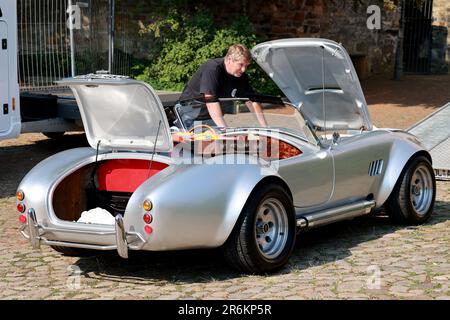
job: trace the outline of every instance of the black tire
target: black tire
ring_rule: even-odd
[[[66,256],[82,257],[87,256],[91,256],[96,254],[96,251],[87,249],[69,247],[57,246],[51,246],[51,248],[60,253],[61,253]]]
[[[65,132],[47,132],[42,134],[51,139],[58,139],[64,136]]]
[[[433,211],[436,193],[436,185],[434,171],[429,160],[424,156],[419,156],[412,159],[403,170],[392,192],[385,205],[386,211],[393,222],[401,224],[410,224],[414,225],[426,222],[430,217]]]
[[[225,258],[230,265],[240,271],[258,274],[272,272],[278,270],[286,264],[291,254],[295,244],[296,232],[296,228],[295,211],[293,205],[292,200],[284,188],[276,184],[267,184],[261,186],[254,190],[247,201],[233,230],[222,249]],[[267,209],[267,205],[273,205],[274,209],[282,212],[278,215],[281,219],[273,219],[280,222],[276,225],[268,221],[264,222],[258,218],[261,214],[267,216],[269,221],[271,217],[277,216],[273,212]],[[263,246],[258,245],[258,241],[267,241],[266,249],[273,245],[275,251],[272,255],[270,250],[264,253]],[[283,232],[274,232],[277,230],[287,230],[287,235]],[[270,235],[274,240],[272,245],[269,237],[264,235]],[[256,240],[258,235],[260,240]],[[263,234],[264,240],[261,239]]]

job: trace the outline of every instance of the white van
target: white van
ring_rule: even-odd
[[[16,138],[20,133],[21,129],[20,104],[19,91],[17,57],[17,6],[16,1],[6,0],[0,0],[0,41],[1,41],[0,56],[0,139]]]

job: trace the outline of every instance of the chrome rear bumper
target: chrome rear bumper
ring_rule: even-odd
[[[146,241],[141,234],[134,232],[126,232],[122,215],[117,215],[115,219],[115,231],[107,232],[86,231],[80,230],[74,230],[59,228],[49,228],[38,224],[34,210],[30,209],[27,213],[27,224],[22,227],[21,232],[24,237],[28,239],[34,249],[39,249],[42,244],[47,245],[99,250],[117,250],[119,256],[125,259],[128,258],[128,250],[141,250]],[[74,242],[70,242],[55,240],[50,240],[45,237],[45,235],[50,232],[55,232],[77,234],[84,235],[107,236],[111,236],[115,235],[115,244],[107,245],[100,245]]]

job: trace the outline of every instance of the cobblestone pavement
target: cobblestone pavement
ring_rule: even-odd
[[[86,144],[81,135],[71,135],[55,141],[49,140],[40,135],[23,135],[20,139],[2,142],[0,152],[3,166],[0,171],[0,299],[336,299],[449,299],[450,267],[450,182],[438,182],[438,191],[435,212],[427,224],[416,227],[395,226],[384,216],[369,216],[335,224],[300,235],[292,257],[286,267],[276,274],[264,276],[252,276],[236,273],[227,266],[217,250],[155,253],[141,252],[131,252],[130,260],[123,260],[114,253],[101,253],[93,256],[79,257],[65,257],[45,246],[39,251],[32,250],[28,242],[19,235],[14,193],[18,183],[30,168],[43,158],[60,150]],[[6,158],[11,165],[5,170]]]
[[[20,180],[39,161],[61,150],[86,145],[85,139],[76,133],[59,140],[50,140],[39,134],[25,134],[16,140],[0,141],[0,299],[337,299],[450,299],[450,182],[439,182],[435,212],[427,224],[416,227],[395,226],[384,216],[370,216],[335,224],[300,235],[292,257],[286,267],[276,274],[265,276],[250,276],[237,273],[229,269],[217,250],[160,253],[132,252],[129,260],[122,260],[114,253],[105,253],[80,258],[63,256],[48,247],[43,247],[41,251],[33,251],[28,242],[19,235],[14,193]],[[374,124],[380,127],[407,128],[450,100],[450,75],[442,76],[405,76],[401,82],[389,81],[382,77],[365,80],[362,84]]]

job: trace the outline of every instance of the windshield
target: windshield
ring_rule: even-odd
[[[228,98],[226,99],[219,99],[215,101],[220,107],[226,127],[222,128],[212,119],[205,100],[189,100],[180,102],[176,107],[176,111],[179,117],[182,129],[188,131],[200,125],[207,125],[223,131],[231,131],[234,129],[244,129],[248,128],[261,129],[276,130],[297,136],[305,140],[315,144],[316,140],[312,134],[300,112],[292,105],[277,98],[267,99],[259,99],[237,98]]]

